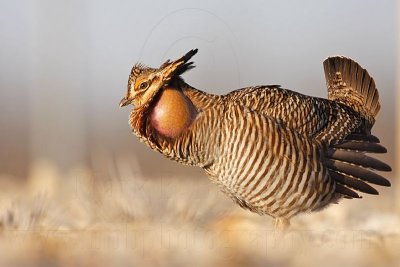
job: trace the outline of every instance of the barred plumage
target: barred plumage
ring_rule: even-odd
[[[215,183],[240,206],[261,215],[267,214],[284,223],[298,213],[318,210],[342,198],[360,198],[356,191],[373,194],[379,193],[370,184],[390,186],[388,180],[370,170],[389,171],[391,166],[364,154],[368,152],[385,154],[386,150],[370,132],[380,107],[375,83],[366,71],[353,61],[344,57],[331,57],[324,62],[329,98],[325,99],[303,95],[276,85],[249,87],[220,96],[206,93],[187,85],[179,75],[193,67],[192,62],[187,62],[198,50],[193,50],[174,62],[167,61],[158,69],[147,68],[141,65],[135,65],[129,79],[127,93],[119,105],[135,104],[129,121],[134,133],[151,148],[178,162],[203,168],[211,180]],[[194,116],[175,117],[162,127],[163,131],[151,119],[165,113],[170,117],[179,113],[183,105],[186,110],[193,110]],[[166,100],[163,92],[176,89],[174,96],[180,101]],[[168,132],[169,126],[175,130]]]

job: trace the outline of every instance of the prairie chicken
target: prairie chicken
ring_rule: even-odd
[[[275,85],[250,87],[239,89],[225,95],[210,94],[194,88],[184,82],[180,75],[194,67],[190,60],[197,52],[196,48],[175,61],[166,61],[157,69],[138,64],[132,68],[125,97],[120,102],[121,107],[130,104],[134,105],[130,118],[130,125],[135,135],[149,147],[178,162],[203,168],[211,180],[240,206],[261,215],[267,214],[275,218],[276,226],[284,228],[289,224],[289,219],[299,213],[316,211],[343,198],[361,198],[358,192],[379,194],[370,184],[390,186],[389,181],[371,170],[391,171],[391,167],[365,153],[387,153],[378,138],[370,133],[380,107],[378,93],[374,81],[365,69],[351,59],[340,56],[330,57],[323,62],[328,92],[328,99],[307,96]]]

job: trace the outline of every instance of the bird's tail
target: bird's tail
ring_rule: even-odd
[[[346,105],[350,107],[357,112],[361,114],[366,121],[366,130],[370,130],[375,122],[375,118],[380,109],[379,95],[373,79],[364,68],[351,59],[341,56],[334,56],[326,59],[323,63],[328,91],[328,98]]]
[[[386,148],[379,144],[379,139],[373,135],[359,134],[350,134],[342,143],[328,149],[326,156],[326,163],[330,176],[336,181],[336,192],[348,198],[361,198],[355,191],[371,194],[378,194],[378,191],[369,184],[373,184],[383,186],[390,186],[390,181],[373,171],[391,171],[391,167],[385,163],[365,154],[368,153],[386,153]]]

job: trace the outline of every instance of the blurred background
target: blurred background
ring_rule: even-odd
[[[198,67],[184,76],[189,84],[209,92],[222,94],[244,86],[267,84],[279,84],[284,87],[315,96],[326,97],[326,89],[321,61],[331,55],[345,55],[354,59],[367,69],[375,79],[380,92],[382,107],[374,132],[388,148],[389,152],[382,159],[395,166],[396,74],[400,71],[396,68],[398,27],[396,23],[396,1],[307,1],[300,3],[293,1],[255,1],[233,5],[228,2],[204,1],[200,4],[177,1],[160,2],[146,1],[22,1],[1,1],[1,74],[0,83],[1,88],[0,107],[1,129],[0,172],[21,179],[25,178],[37,160],[46,160],[63,170],[88,165],[93,157],[102,153],[117,156],[128,155],[139,156],[140,166],[148,176],[158,173],[148,162],[155,162],[164,171],[188,169],[167,160],[143,146],[132,136],[127,122],[129,109],[119,109],[118,102],[125,93],[128,75],[133,64],[139,61],[157,67],[168,58],[176,58],[192,48],[199,48],[199,52],[194,59]]]
[[[399,167],[399,112],[400,58],[399,54],[400,6],[396,0],[261,1],[245,1],[233,3],[229,1],[120,1],[90,0],[82,1],[26,0],[10,1],[0,0],[0,180],[2,199],[8,200],[17,195],[16,192],[28,184],[29,189],[55,196],[70,183],[75,193],[80,190],[80,184],[91,183],[91,187],[100,180],[114,181],[116,176],[125,181],[136,175],[143,180],[171,177],[182,177],[177,183],[205,183],[205,188],[209,189],[207,179],[200,170],[179,165],[148,149],[132,135],[128,123],[129,108],[119,109],[118,103],[125,93],[129,73],[133,64],[139,61],[150,66],[157,67],[168,58],[174,59],[192,48],[199,48],[199,53],[193,58],[197,67],[183,76],[190,85],[208,92],[222,94],[244,86],[275,84],[310,95],[323,97],[327,95],[322,63],[325,58],[332,55],[345,55],[354,59],[367,69],[375,80],[380,93],[381,110],[373,132],[388,149],[388,153],[379,157],[392,166],[394,171],[386,175],[396,188]],[[400,197],[396,197],[396,189],[392,188],[379,190],[385,197],[374,197],[372,202],[364,202],[364,208],[375,210],[386,209],[399,210]],[[73,207],[83,204],[77,201]]]

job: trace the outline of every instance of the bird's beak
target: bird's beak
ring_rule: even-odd
[[[128,99],[124,97],[124,98],[121,99],[119,106],[122,107],[126,106],[126,105],[130,104],[131,101]]]

